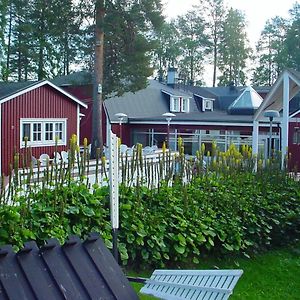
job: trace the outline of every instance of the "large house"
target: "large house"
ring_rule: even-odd
[[[129,145],[139,142],[146,146],[156,144],[160,147],[167,138],[170,142],[170,148],[176,150],[178,136],[183,138],[186,152],[194,155],[202,143],[206,144],[206,149],[210,150],[213,140],[221,150],[226,151],[231,143],[238,147],[243,144],[252,146],[256,154],[267,158],[271,141],[271,149],[285,150],[282,145],[286,139],[292,159],[292,165],[300,167],[300,104],[298,95],[300,75],[296,71],[287,70],[279,78],[277,82],[281,82],[286,75],[290,81],[290,87],[286,93],[287,97],[285,107],[283,103],[283,85],[278,84],[268,88],[236,87],[232,85],[225,87],[205,87],[183,86],[169,79],[164,83],[153,80],[149,82],[148,87],[136,93],[128,93],[120,97],[109,98],[105,103],[105,109],[108,119],[107,123],[111,124],[113,131],[123,136],[122,142]],[[281,116],[274,119],[270,136],[270,120],[264,116],[264,112],[271,109],[277,109]],[[261,124],[254,140],[253,138],[255,129],[253,125],[259,120]],[[285,110],[287,106],[288,115],[285,125],[283,115]],[[120,113],[124,114],[121,121],[118,117]],[[172,73],[171,78],[177,78]],[[175,114],[170,119],[170,113]],[[276,102],[275,106],[272,101]]]
[[[50,82],[46,81],[32,82],[4,83],[0,83],[0,124],[1,128],[0,133],[0,155],[1,159],[0,168],[0,173],[7,175],[13,162],[13,157],[15,152],[23,153],[26,145],[31,147],[32,155],[37,158],[42,154],[47,154],[52,158],[55,151],[59,151],[66,150],[70,139],[73,134],[80,135],[80,108],[87,108],[87,105],[82,102],[76,97]]]
[[[103,112],[103,135],[105,136],[108,128],[123,138],[121,142],[130,146],[136,143],[141,143],[145,146],[157,144],[160,148],[164,141],[169,140],[169,147],[177,151],[177,140],[179,136],[183,138],[186,153],[194,154],[203,142],[206,146],[206,151],[210,150],[212,142],[216,142],[219,148],[224,151],[233,143],[238,147],[243,144],[252,145],[254,153],[267,158],[271,141],[272,149],[280,149],[285,153],[287,145],[292,158],[292,165],[300,167],[300,105],[299,98],[300,74],[288,69],[279,78],[273,87],[236,87],[232,85],[225,87],[204,87],[186,86],[178,84],[176,80],[176,73],[169,73],[167,83],[151,80],[146,88],[135,93],[127,93],[120,97],[111,97],[105,101]],[[8,163],[11,159],[14,149],[21,150],[24,144],[22,134],[30,130],[31,140],[36,136],[35,127],[40,126],[42,140],[38,142],[29,141],[34,155],[53,152],[53,142],[45,141],[48,127],[62,126],[63,130],[61,142],[59,150],[65,149],[71,133],[80,133],[79,144],[85,137],[92,141],[92,106],[93,90],[92,79],[89,73],[81,72],[54,79],[51,83],[47,81],[31,83],[1,84],[0,88],[1,126],[1,143],[2,171],[8,172]],[[270,120],[264,116],[264,112],[271,109],[280,111],[280,117],[274,119],[270,137]],[[13,123],[11,123],[9,115],[14,115]],[[51,126],[47,120],[53,121]]]

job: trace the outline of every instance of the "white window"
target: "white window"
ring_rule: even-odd
[[[177,97],[172,97],[170,98],[171,100],[170,110],[173,112],[179,112],[180,110],[180,99]]]
[[[170,111],[173,112],[189,112],[189,98],[177,97],[171,97],[170,100]]]
[[[25,138],[27,141],[27,146],[51,146],[55,145],[56,138],[58,145],[66,145],[66,129],[67,119],[43,119],[39,120],[35,119],[21,119],[21,128],[20,132],[21,136],[21,147],[25,147]]]
[[[213,111],[213,101],[214,100],[210,99],[203,98],[203,106],[202,110],[205,111]]]
[[[181,98],[181,111],[184,112],[189,112],[189,98]]]
[[[299,128],[294,127],[296,128],[294,128],[293,137],[293,144],[300,144],[300,132]]]

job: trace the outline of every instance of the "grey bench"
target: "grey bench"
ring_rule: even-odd
[[[192,300],[196,299],[199,300],[224,300],[229,298],[233,291],[233,289],[243,272],[242,270],[155,270],[149,279],[146,280],[145,285],[140,291],[141,293],[155,296],[162,299],[175,300],[187,299]]]

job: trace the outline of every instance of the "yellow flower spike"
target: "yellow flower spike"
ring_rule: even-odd
[[[180,150],[180,154],[183,155],[184,155],[184,146],[182,146]]]
[[[88,142],[87,138],[84,138],[83,143],[84,147],[87,147],[88,143]]]
[[[102,164],[105,165],[106,161],[106,157],[104,156],[102,156],[101,159]]]
[[[250,159],[252,155],[252,151],[248,151],[247,155],[248,159]]]
[[[79,145],[76,145],[76,152],[79,153],[80,152],[80,148]]]
[[[217,145],[215,141],[213,141],[212,144],[212,152],[213,152],[217,149]]]
[[[214,160],[212,163],[212,167],[215,168],[217,167],[217,162]]]
[[[201,151],[204,155],[205,149],[205,145],[206,144],[202,143],[201,147]]]
[[[119,137],[118,139],[118,147],[120,147],[121,143],[121,139]]]
[[[72,136],[72,141],[75,145],[77,142],[77,136],[78,135],[74,134]]]
[[[167,143],[163,142],[162,149],[163,154],[167,153],[166,152],[166,144]]]
[[[178,148],[180,149],[182,147],[183,143],[183,140],[180,136],[178,139]]]
[[[210,151],[207,151],[207,156],[210,157]]]

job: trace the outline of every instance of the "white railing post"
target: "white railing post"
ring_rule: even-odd
[[[113,254],[117,262],[118,260],[118,255],[117,240],[119,224],[119,180],[118,175],[119,173],[118,140],[117,136],[110,131],[109,132],[109,175],[110,197],[110,209],[112,229],[113,239]]]

